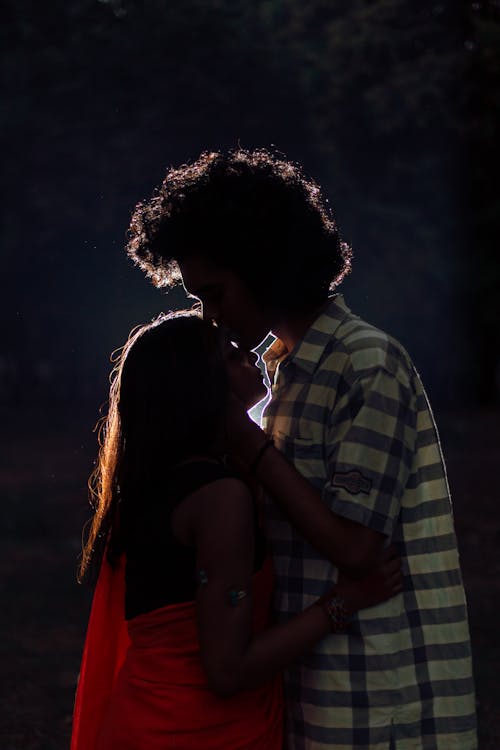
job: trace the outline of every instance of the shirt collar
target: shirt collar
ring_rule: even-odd
[[[304,336],[297,344],[292,351],[288,352],[283,342],[277,338],[266,351],[263,356],[271,381],[279,363],[280,369],[292,362],[299,368],[311,374],[315,371],[329,342],[341,323],[351,312],[344,301],[343,295],[337,294],[330,298],[327,306],[306,332]]]

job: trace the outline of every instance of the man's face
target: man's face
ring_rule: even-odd
[[[202,302],[203,318],[223,324],[227,327],[238,344],[244,348],[250,350],[258,346],[271,330],[272,325],[269,314],[260,307],[243,281],[229,269],[222,269],[199,257],[192,257],[179,264],[185,289],[188,294],[198,298]]]

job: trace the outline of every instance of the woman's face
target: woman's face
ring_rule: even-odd
[[[266,397],[267,391],[260,368],[257,366],[258,356],[252,352],[248,352],[232,343],[228,336],[224,338],[224,354],[229,385],[232,392],[245,406],[247,410]]]

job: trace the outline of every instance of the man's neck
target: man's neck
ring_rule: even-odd
[[[292,351],[295,347],[304,337],[309,328],[329,304],[329,300],[318,307],[299,315],[289,316],[273,327],[272,333],[284,343],[288,352]]]

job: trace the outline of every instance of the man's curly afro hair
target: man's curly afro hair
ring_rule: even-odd
[[[203,257],[215,265],[232,271],[243,280],[260,304],[283,313],[305,312],[322,303],[350,270],[351,250],[340,238],[333,218],[317,184],[305,177],[300,167],[263,149],[250,151],[240,149],[224,154],[217,152],[205,152],[193,163],[170,169],[161,185],[149,200],[138,204],[133,212],[128,234],[127,253],[151,278],[156,286],[171,286],[181,279],[178,263],[190,257]]]

